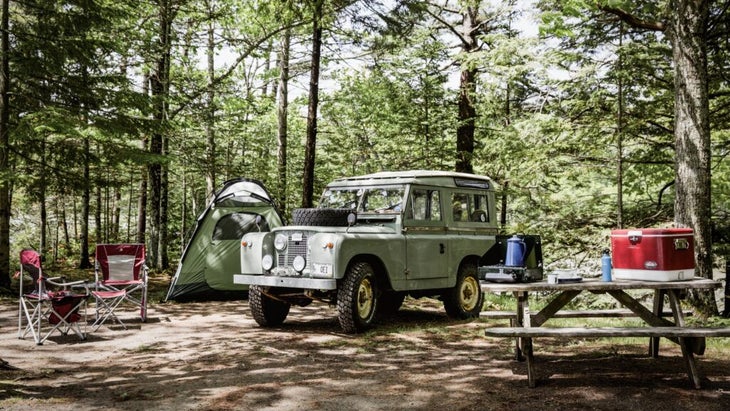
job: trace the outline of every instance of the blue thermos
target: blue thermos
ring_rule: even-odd
[[[505,266],[520,267],[524,266],[524,262],[526,251],[526,244],[524,240],[517,235],[513,235],[512,237],[507,240],[507,247],[505,261]]]
[[[602,272],[602,280],[607,282],[612,281],[611,274],[612,267],[611,262],[611,258],[609,250],[605,249],[601,258]]]

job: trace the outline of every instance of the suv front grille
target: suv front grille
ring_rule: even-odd
[[[298,255],[305,257],[305,261],[309,261],[308,248],[308,233],[301,232],[296,232],[285,233],[287,236],[287,248],[282,252],[278,252],[278,267],[291,267],[294,259]]]

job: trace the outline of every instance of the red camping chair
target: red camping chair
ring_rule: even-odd
[[[85,281],[64,282],[62,277],[47,278],[43,274],[40,255],[35,251],[28,248],[20,252],[19,292],[18,338],[24,339],[28,334],[32,335],[36,344],[41,345],[51,335],[57,331],[64,335],[73,332],[82,340],[86,340],[86,302],[89,295],[88,288]],[[33,289],[29,291],[24,290],[25,275],[32,277]],[[83,293],[72,289],[74,286],[84,290]],[[51,329],[44,331],[44,326]],[[50,290],[49,286],[58,290]]]
[[[96,290],[93,294],[97,300],[97,313],[94,329],[98,328],[105,320],[111,318],[125,326],[113,312],[121,302],[128,302],[140,308],[140,319],[145,323],[147,316],[147,296],[148,268],[145,263],[146,256],[144,244],[98,244],[96,248],[95,278]]]

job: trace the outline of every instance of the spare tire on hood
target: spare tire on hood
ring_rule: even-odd
[[[292,217],[293,225],[310,226],[323,226],[344,227],[348,226],[347,215],[355,213],[355,210],[343,208],[299,208],[293,210]]]

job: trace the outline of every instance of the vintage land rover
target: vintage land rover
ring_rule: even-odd
[[[495,244],[496,228],[493,184],[488,177],[460,173],[435,171],[407,171],[403,172],[384,172],[335,180],[326,186],[318,207],[293,210],[293,225],[275,228],[269,232],[255,232],[244,235],[241,242],[241,274],[234,275],[233,283],[249,285],[249,302],[252,315],[260,326],[277,326],[285,320],[292,304],[302,306],[317,300],[336,306],[339,323],[346,333],[365,331],[378,318],[398,310],[406,296],[440,298],[449,317],[464,319],[478,316],[483,304],[477,269],[485,254]]]

